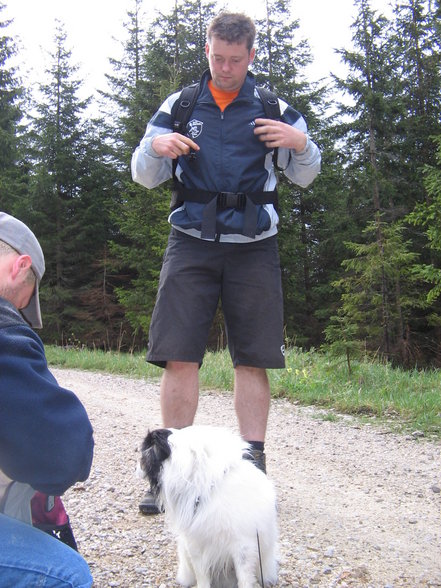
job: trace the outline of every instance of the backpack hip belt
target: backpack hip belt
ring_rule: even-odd
[[[256,235],[258,212],[257,206],[267,204],[273,204],[277,211],[278,199],[277,190],[271,191],[262,191],[246,193],[242,192],[216,192],[200,190],[194,190],[188,189],[180,185],[175,185],[172,196],[171,206],[172,210],[178,208],[185,201],[200,203],[206,205],[203,212],[201,230],[201,239],[215,240],[216,236],[216,215],[218,210],[229,208],[233,208],[244,211],[244,221],[242,233],[243,235],[254,239]]]

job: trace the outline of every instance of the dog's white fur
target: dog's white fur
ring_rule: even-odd
[[[265,587],[275,585],[277,581],[278,563],[278,535],[275,491],[272,482],[250,461],[242,458],[248,446],[238,435],[227,429],[207,426],[192,426],[179,430],[169,429],[167,441],[171,450],[170,454],[162,463],[157,482],[157,504],[163,507],[170,527],[177,537],[179,561],[177,582],[183,586],[189,587],[197,584],[198,588],[250,588],[261,585],[261,574]],[[146,465],[148,460],[141,458],[141,469],[152,469]],[[144,450],[144,456],[149,451],[155,451],[153,447]],[[143,471],[144,477],[149,477],[149,471]]]

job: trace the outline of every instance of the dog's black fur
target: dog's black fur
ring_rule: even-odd
[[[171,435],[172,431],[168,429],[157,429],[149,432],[143,442],[142,447],[141,467],[148,477],[153,495],[157,498],[160,488],[160,482],[159,477],[163,462],[171,455],[171,449],[167,439]]]

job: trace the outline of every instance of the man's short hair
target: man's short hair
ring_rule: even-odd
[[[0,239],[0,256],[7,255],[9,255],[13,253],[18,253],[16,250],[7,243],[5,242]]]
[[[256,29],[253,20],[245,14],[239,13],[233,13],[224,11],[214,18],[208,27],[207,32],[207,39],[209,44],[213,36],[230,44],[235,43],[240,44],[245,42],[249,52],[253,47],[256,34]]]

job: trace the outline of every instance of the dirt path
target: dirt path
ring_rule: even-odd
[[[266,447],[268,475],[274,479],[278,493],[280,516],[280,537],[282,557],[279,587],[329,587],[414,588],[441,587],[441,444],[410,436],[399,436],[346,418],[333,423],[322,419],[318,411],[297,407],[285,401],[277,400],[272,403]],[[96,448],[93,468],[89,480],[72,488],[64,498],[81,552],[90,564],[97,588],[114,587],[134,588],[175,586],[176,559],[173,540],[165,529],[163,516],[146,517],[138,513],[138,501],[147,487],[134,474],[139,444],[149,428],[161,427],[158,384],[108,375],[67,370],[53,370],[60,384],[75,391],[85,405],[95,429]],[[206,391],[201,395],[196,424],[236,425],[231,395]]]

